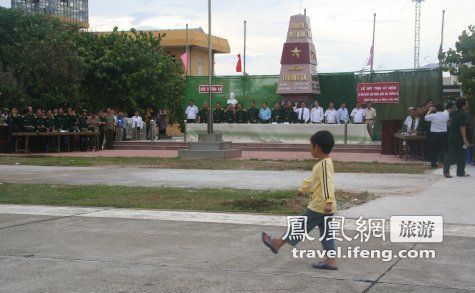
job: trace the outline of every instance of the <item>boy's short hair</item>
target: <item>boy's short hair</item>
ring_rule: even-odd
[[[324,130],[323,131],[319,131],[314,134],[310,139],[310,143],[311,142],[313,146],[319,146],[325,154],[330,154],[333,148],[334,144],[334,138],[331,132]]]
[[[458,98],[456,101],[456,105],[457,109],[461,110],[466,103],[467,103],[467,99],[463,98]]]

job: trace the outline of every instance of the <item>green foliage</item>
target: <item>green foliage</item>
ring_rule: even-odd
[[[444,62],[448,71],[453,75],[457,76],[459,81],[462,83],[462,89],[465,96],[471,101],[472,109],[475,104],[475,26],[472,25],[468,27],[468,31],[464,30],[455,45],[455,50],[451,49],[443,55],[445,58]]]
[[[156,109],[160,108],[171,111],[170,117],[181,121],[185,82],[181,64],[164,54],[160,46],[160,38],[150,33],[138,32],[133,29],[129,33],[119,32],[116,27],[111,33],[97,34],[79,30],[75,25],[64,23],[56,18],[42,15],[28,15],[12,9],[0,9],[0,104],[41,107],[69,106],[97,110],[112,107],[131,112],[136,110],[143,111],[149,108]]]

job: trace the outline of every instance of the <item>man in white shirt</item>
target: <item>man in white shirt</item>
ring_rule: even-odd
[[[195,123],[199,111],[198,107],[195,106],[193,98],[191,101],[190,99],[189,105],[186,109],[185,114],[186,112],[187,122],[188,123]]]
[[[326,110],[324,116],[326,125],[327,124],[339,124],[338,112],[334,109],[334,103],[330,103],[329,106],[330,107]]]
[[[437,161],[440,153],[447,151],[448,135],[447,129],[449,118],[449,114],[444,112],[443,106],[441,103],[437,103],[434,107],[429,107],[427,114],[424,119],[428,122],[431,122],[430,130],[430,134],[428,138],[429,156],[431,163],[431,168],[437,168]]]
[[[136,111],[134,116],[131,119],[131,128],[132,126],[134,140],[139,140],[141,135],[140,134],[143,127],[143,120],[141,116],[139,116],[139,112],[137,111]]]
[[[371,139],[373,139],[374,132],[374,128],[376,117],[376,110],[372,107],[372,103],[370,102],[368,102],[365,111],[365,120],[369,134],[370,134]]]
[[[350,117],[351,115],[352,123],[355,124],[363,124],[364,122],[365,114],[365,110],[361,107],[361,103],[359,101],[357,104],[357,107],[352,110]]]
[[[306,103],[304,102],[302,102],[299,108],[294,107],[294,112],[296,113],[297,117],[297,122],[300,124],[304,124],[308,122],[310,118],[310,110],[306,107]]]
[[[417,115],[416,109],[413,107],[409,107],[408,110],[410,111],[410,115],[406,117],[406,119],[404,123],[406,130],[406,132],[412,134],[416,134],[418,129],[419,123],[419,118]]]
[[[320,124],[323,122],[324,118],[324,112],[323,108],[319,105],[318,101],[316,101],[315,100],[314,105],[311,111],[310,118],[311,122],[315,124]]]
[[[346,103],[344,102],[343,102],[337,112],[338,112],[339,122],[340,124],[344,124],[349,122],[349,115]]]

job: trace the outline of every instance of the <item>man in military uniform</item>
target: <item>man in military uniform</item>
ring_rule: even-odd
[[[214,109],[213,116],[213,122],[216,123],[223,123],[225,120],[224,110],[221,107],[221,103],[219,102],[216,103],[216,108]]]
[[[24,114],[23,119],[24,127],[25,131],[30,132],[32,132],[36,131],[36,124],[35,126],[36,120],[36,115],[34,115],[33,110],[31,106],[29,106]]]
[[[295,121],[295,114],[293,106],[291,101],[287,101],[287,102],[282,110],[282,122],[285,123],[294,123]]]
[[[67,130],[66,125],[67,124],[65,120],[66,120],[66,116],[64,113],[64,112],[63,108],[59,108],[57,113],[54,117],[54,121],[55,129],[56,131]]]
[[[257,124],[259,121],[259,108],[258,110],[255,106],[255,101],[251,100],[253,101],[250,101],[250,107],[247,111],[247,114],[249,123],[253,124]]]
[[[204,124],[208,123],[208,117],[209,107],[207,103],[203,103],[201,108],[198,113],[199,124],[200,123],[204,123]]]
[[[24,131],[24,123],[23,118],[22,116],[18,114],[18,112],[16,108],[12,108],[11,112],[7,119],[8,131],[9,151],[14,153],[15,147],[15,142],[12,136],[13,133],[20,132]]]
[[[68,108],[67,121],[68,121],[67,125],[67,129],[69,132],[73,132],[78,130],[78,118],[75,112],[72,108]]]
[[[274,109],[272,111],[272,117],[271,119],[272,123],[282,123],[283,113],[282,109],[279,103],[276,102],[274,105]]]
[[[245,109],[244,110],[243,105],[242,103],[238,103],[237,105],[236,116],[236,123],[241,124],[246,124],[248,120],[247,119],[247,113]]]
[[[465,153],[466,148],[470,147],[470,144],[467,138],[466,127],[469,117],[467,113],[468,105],[467,99],[461,98],[456,101],[457,110],[451,116],[451,121],[449,127],[449,144],[448,153],[445,159],[444,166],[444,176],[447,178],[453,178],[450,174],[450,166],[455,162],[457,165],[457,176],[462,177],[469,176],[465,171],[466,160]]]
[[[227,109],[225,111],[225,122],[229,124],[231,124],[235,123],[235,109],[233,105],[232,104],[228,104]]]

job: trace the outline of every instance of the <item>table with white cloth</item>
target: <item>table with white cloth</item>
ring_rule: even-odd
[[[323,130],[328,130],[334,135],[335,143],[341,144],[345,142],[345,131],[347,137],[346,142],[350,144],[370,144],[372,142],[365,124],[272,124],[214,124],[213,128],[215,133],[219,133],[223,135],[223,140],[238,143],[300,143],[304,144],[309,143],[309,139],[315,132]],[[207,124],[186,124],[186,139],[189,143],[198,141],[198,134],[207,132]]]

